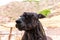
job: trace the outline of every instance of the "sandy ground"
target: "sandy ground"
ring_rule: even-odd
[[[24,33],[24,31],[20,31],[19,30],[15,28],[15,22],[11,22],[9,21],[10,20],[9,18],[5,17],[5,20],[4,20],[4,18],[1,19],[0,17],[0,21],[1,23],[0,23],[0,40],[4,40],[4,39],[9,40],[10,38],[11,40],[21,40],[22,37]],[[44,18],[44,19],[40,19],[41,22],[45,30],[45,32],[48,38],[47,38],[48,40],[60,40],[60,32],[59,31],[60,31],[60,26],[59,25],[60,25],[59,21],[60,22],[60,19],[59,18],[60,18],[60,15],[59,16],[55,16],[51,18]],[[5,21],[5,23],[3,23]],[[11,30],[12,27],[12,30]],[[3,19],[3,20],[2,20]],[[8,19],[8,20],[7,19]]]

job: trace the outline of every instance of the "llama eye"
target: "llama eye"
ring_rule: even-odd
[[[25,18],[25,17],[21,17],[21,18],[24,22]]]

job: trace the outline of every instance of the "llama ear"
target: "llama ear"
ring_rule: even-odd
[[[25,12],[24,11],[23,16],[26,16],[27,14],[27,12]]]
[[[39,19],[44,18],[45,18],[45,16],[41,14],[38,14],[38,18],[41,18]]]
[[[28,12],[24,12],[24,15],[28,14],[26,13]]]

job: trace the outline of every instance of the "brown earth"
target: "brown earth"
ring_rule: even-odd
[[[16,29],[15,26],[15,21],[24,11],[35,12],[36,12],[41,9],[41,6],[39,9],[36,3],[35,2],[29,3],[31,2],[13,2],[11,3],[0,7],[0,40],[6,40],[4,39],[9,40],[9,39],[14,40],[21,40],[22,36],[24,32],[23,30],[22,32]],[[39,19],[41,22],[45,30],[46,34],[50,39],[55,40],[60,40],[60,31],[59,33],[60,29],[60,15],[58,13],[58,16],[54,16],[50,18],[48,18],[48,17],[43,19]],[[44,4],[44,3],[43,2],[43,4]],[[53,5],[53,4],[52,3],[52,5]],[[43,5],[42,4],[42,6],[43,6]],[[46,8],[46,5],[45,6]],[[21,8],[21,6],[22,6],[22,7]],[[42,8],[42,9],[43,9],[44,8]],[[33,10],[32,11],[32,9],[33,9]],[[55,15],[55,14],[54,13],[54,15]],[[49,39],[48,38],[48,40],[49,40]]]

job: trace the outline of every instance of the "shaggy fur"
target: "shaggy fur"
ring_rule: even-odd
[[[21,31],[22,30],[26,31],[25,32],[22,38],[22,40],[47,40],[46,37],[43,27],[41,23],[38,19],[40,18],[44,18],[45,16],[41,14],[39,14],[28,12],[24,12],[24,14],[20,16],[21,17],[17,20],[16,21],[16,28],[17,28]]]

